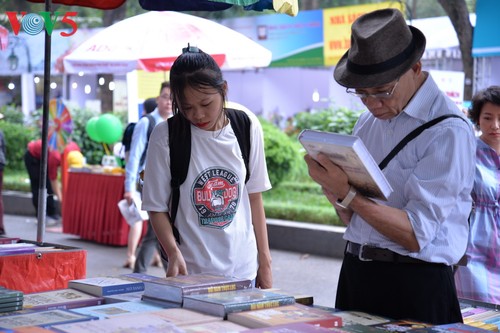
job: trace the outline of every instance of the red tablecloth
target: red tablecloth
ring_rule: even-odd
[[[98,174],[70,171],[68,174],[68,182],[66,192],[63,198],[63,232],[70,234],[79,235],[82,239],[94,241],[98,243],[123,246],[127,244],[129,226],[123,218],[118,208],[117,203],[123,198],[124,188],[124,176],[120,175]]]

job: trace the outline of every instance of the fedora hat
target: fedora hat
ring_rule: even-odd
[[[400,10],[388,8],[374,11],[361,16],[351,25],[351,47],[341,58],[334,70],[334,78],[341,86],[353,88],[371,88],[380,86],[395,80],[411,68],[421,57],[425,49],[426,39],[422,32],[416,28],[407,24]]]

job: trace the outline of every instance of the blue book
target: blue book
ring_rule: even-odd
[[[95,277],[68,281],[68,288],[75,289],[96,296],[106,296],[133,292],[144,291],[144,283],[138,280],[121,276],[114,277]]]
[[[56,309],[58,310],[49,310],[35,311],[27,313],[19,314],[14,313],[10,315],[2,316],[0,322],[0,330],[11,330],[17,327],[28,326],[37,326],[47,328],[53,325],[78,322],[84,321],[97,320],[97,317],[75,313],[68,310]]]
[[[163,309],[163,307],[149,303],[144,302],[124,302],[108,304],[72,309],[71,311],[82,314],[92,316],[99,317],[99,319],[104,319],[127,314],[157,311]]]

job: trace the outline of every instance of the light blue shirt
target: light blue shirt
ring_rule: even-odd
[[[367,243],[383,248],[387,248],[397,253],[436,263],[455,264],[462,256],[466,250],[468,235],[468,218],[472,205],[471,193],[474,177],[476,142],[473,130],[469,122],[451,117],[424,131],[399,152],[383,171],[394,191],[386,201],[377,201],[381,204],[404,210],[408,215],[421,250],[417,253],[413,253],[379,233],[359,216],[354,214],[344,236],[346,240],[361,244]],[[426,122],[442,115],[449,114],[463,115],[456,105],[440,91],[430,74],[424,83],[401,113],[391,120],[377,120],[369,111],[362,114],[354,129],[354,134],[360,136],[377,163],[381,162],[386,155],[411,131]]]
[[[146,148],[147,138],[147,133],[149,125],[149,119],[146,117],[141,117],[134,128],[131,143],[131,147],[129,153],[129,157],[125,167],[125,192],[131,192],[136,190],[136,185],[138,174],[144,167],[144,165],[139,165],[142,154]],[[155,109],[151,114],[154,118],[156,122],[155,126],[165,120],[160,115],[158,109]]]

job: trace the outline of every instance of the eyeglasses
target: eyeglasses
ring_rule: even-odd
[[[399,78],[392,88],[387,91],[373,94],[369,94],[357,92],[355,88],[348,88],[347,87],[346,92],[361,99],[365,99],[369,97],[371,97],[377,99],[387,99],[391,98],[399,82]]]

